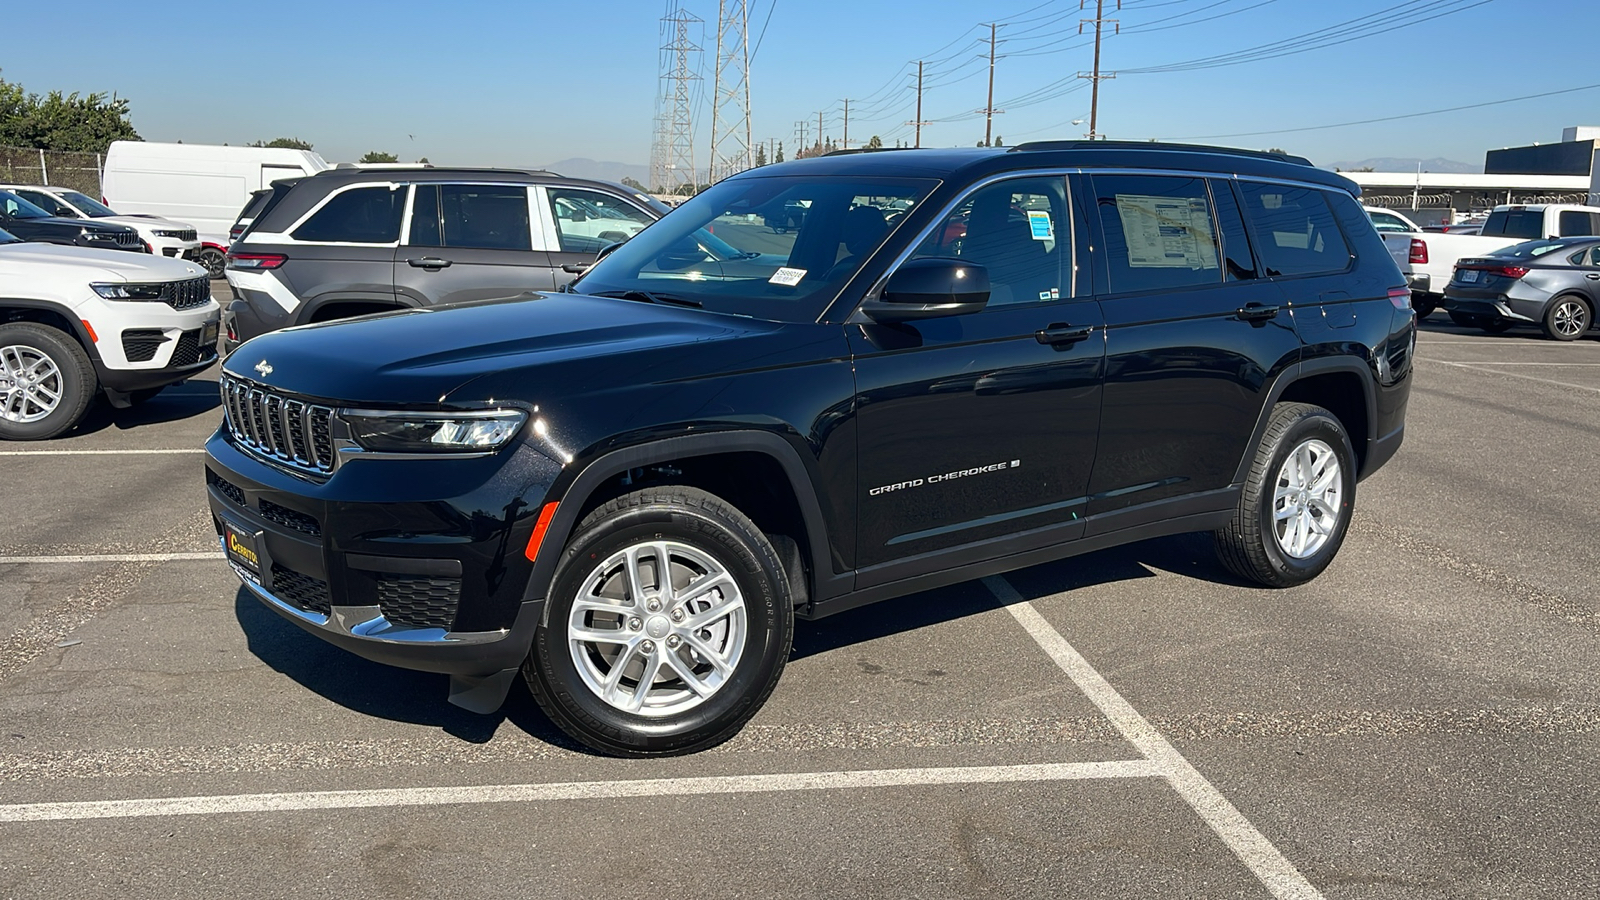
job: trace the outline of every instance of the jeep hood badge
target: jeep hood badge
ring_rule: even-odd
[[[264,359],[254,366],[256,372],[263,377],[269,376],[273,371],[273,367]]]

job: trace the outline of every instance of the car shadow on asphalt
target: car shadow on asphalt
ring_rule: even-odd
[[[393,721],[435,727],[467,743],[488,743],[506,721],[529,736],[575,753],[599,755],[567,737],[542,713],[523,684],[514,684],[503,707],[493,714],[474,714],[447,703],[448,676],[387,666],[364,659],[314,637],[270,610],[241,586],[235,597],[235,614],[251,652],[271,668],[325,698],[357,713]],[[1208,535],[1190,534],[1154,539],[1025,569],[1014,582],[1025,600],[1105,584],[1153,577],[1160,570],[1218,583],[1244,586],[1215,560]],[[813,621],[797,621],[790,661],[794,661],[1002,608],[1003,604],[975,580],[865,606]]]
[[[215,382],[191,382],[166,390],[136,407],[124,409],[115,409],[102,399],[92,404],[82,421],[68,436],[78,437],[110,429],[125,431],[193,418],[219,408],[220,400]]]
[[[393,721],[435,727],[467,743],[488,743],[505,721],[534,738],[572,752],[595,755],[560,732],[538,708],[524,685],[515,683],[501,709],[491,714],[475,714],[447,703],[449,677],[441,674],[414,671],[368,661],[321,640],[279,616],[241,586],[235,597],[235,614],[251,652],[264,663],[309,690],[357,713]]]

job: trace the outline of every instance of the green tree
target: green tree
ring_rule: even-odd
[[[269,141],[256,141],[245,146],[259,148],[278,148],[302,150],[308,151],[313,150],[313,145],[298,138],[290,138],[280,137]]]
[[[397,154],[379,151],[369,151],[358,160],[358,163],[395,163],[399,161]]]
[[[878,135],[873,135],[866,144],[865,149],[870,150],[878,150],[883,148],[883,143],[881,139]]]
[[[130,103],[125,99],[100,93],[84,96],[53,91],[44,96],[26,93],[21,85],[12,84],[0,79],[0,144],[40,149],[103,152],[113,140],[141,140],[128,120]]]
[[[636,180],[630,177],[625,177],[621,179],[621,184],[637,191],[644,192],[648,192],[643,184]]]
[[[768,163],[766,155],[765,145],[758,145],[755,152],[754,165],[758,167],[764,166]]]
[[[785,161],[785,156],[782,141],[777,144],[773,162],[780,163]]]
[[[425,156],[420,158],[417,162],[421,165],[431,165],[430,160]]]

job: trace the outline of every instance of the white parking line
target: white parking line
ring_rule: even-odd
[[[113,554],[29,556],[0,556],[0,564],[99,563],[160,562],[202,560],[219,560],[223,558],[219,550],[207,552],[196,552]]]
[[[0,456],[41,456],[64,455],[156,455],[201,454],[206,451],[202,448],[180,448],[178,449],[132,449],[86,450],[62,449],[22,451],[0,451]]]
[[[1028,633],[1141,754],[1155,765],[1176,791],[1275,897],[1299,900],[1319,900],[1324,896],[1197,770],[1090,665],[1003,577],[991,576],[982,582]]]
[[[1600,387],[1589,385],[1584,385],[1509,372],[1498,371],[1475,364],[1434,360],[1425,360],[1426,362],[1466,369],[1493,374],[1581,390],[1600,392]]]
[[[0,822],[25,822],[388,807],[560,801],[644,797],[761,793],[813,790],[839,790],[881,787],[974,784],[1161,777],[1159,765],[1143,759],[1102,762],[973,767],[924,768],[535,784],[279,793],[0,805]]]
[[[1600,366],[1600,362],[1591,363],[1543,362],[1495,361],[1457,361],[1433,359],[1419,356],[1418,359],[1427,362],[1433,362],[1451,365],[1502,366],[1538,366],[1561,367],[1595,367]]]

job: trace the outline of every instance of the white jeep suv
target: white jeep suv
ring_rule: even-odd
[[[197,259],[202,251],[202,244],[194,226],[156,216],[138,215],[122,215],[81,192],[58,186],[22,185],[0,185],[0,189],[12,192],[57,217],[91,219],[129,226],[135,229],[154,255],[183,259]]]
[[[20,241],[0,229],[0,440],[42,440],[62,434],[80,421],[97,393],[104,393],[113,406],[126,407],[144,401],[168,385],[183,381],[216,362],[220,307],[212,297],[205,269],[191,262],[139,254]]]

